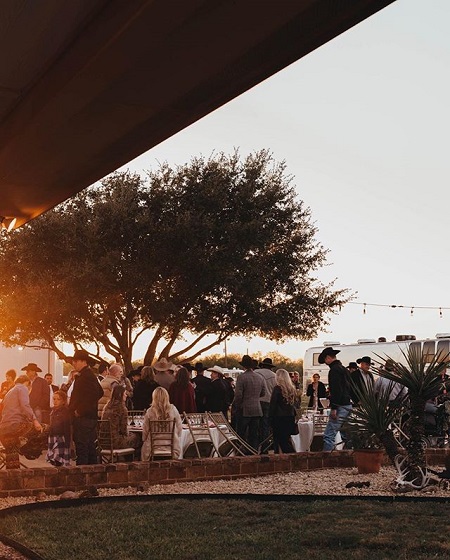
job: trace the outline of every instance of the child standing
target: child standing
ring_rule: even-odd
[[[70,466],[71,446],[71,428],[70,413],[67,404],[67,393],[58,389],[53,395],[53,408],[50,417],[50,424],[48,442],[47,461],[57,467],[65,467]]]

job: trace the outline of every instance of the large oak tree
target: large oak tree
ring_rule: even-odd
[[[0,276],[0,339],[8,343],[30,344],[34,340],[40,340],[61,354],[61,341],[71,343],[76,347],[93,343],[130,368],[134,343],[144,331],[151,331],[152,337],[144,361],[150,364],[157,355],[176,359],[182,355],[191,359],[232,335],[257,335],[279,341],[288,338],[310,339],[327,324],[327,316],[346,302],[347,293],[317,281],[313,274],[325,264],[327,251],[317,242],[310,212],[297,197],[283,163],[276,163],[268,151],[259,151],[242,160],[238,153],[195,158],[188,164],[173,168],[164,164],[144,177],[126,172],[114,174],[17,230],[11,235],[2,235],[0,248],[3,270]],[[186,344],[175,353],[174,346],[187,333],[195,334],[195,343]],[[214,342],[205,342],[207,335],[214,335]]]

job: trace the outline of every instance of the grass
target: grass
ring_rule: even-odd
[[[450,515],[450,504],[437,502],[388,503],[359,501],[269,502],[238,500],[191,500],[182,498],[170,501],[132,502],[101,502],[61,509],[55,508],[11,513],[0,519],[0,532],[28,546],[49,560],[71,560],[78,558],[85,560],[109,560],[114,557],[123,560],[166,560],[170,558],[181,560],[231,560],[244,559],[261,560],[290,559],[327,560],[341,553],[346,560],[404,560],[412,558],[419,560],[450,557],[450,543],[447,532]]]

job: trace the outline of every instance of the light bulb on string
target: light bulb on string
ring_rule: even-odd
[[[366,315],[366,303],[364,303],[363,310],[363,315]]]
[[[442,320],[443,316],[442,310],[443,309],[439,308],[439,315]]]
[[[411,318],[413,316],[414,312],[414,307],[411,307],[410,314]]]

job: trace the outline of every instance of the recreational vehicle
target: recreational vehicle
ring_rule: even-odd
[[[19,346],[7,347],[0,343],[0,381],[4,381],[4,376],[7,370],[14,369],[19,374],[22,368],[30,362],[36,363],[43,373],[39,375],[43,376],[47,373],[51,373],[55,384],[60,385],[63,379],[63,362],[59,360],[54,351],[38,347],[23,347]]]
[[[432,339],[416,340],[415,335],[397,335],[394,341],[388,341],[383,337],[377,339],[361,339],[353,344],[341,344],[340,342],[326,341],[322,347],[313,347],[306,350],[303,367],[303,387],[304,393],[314,373],[318,373],[323,383],[328,384],[328,373],[329,369],[326,364],[319,364],[318,358],[322,350],[326,347],[332,347],[340,351],[337,357],[346,368],[352,362],[356,362],[359,357],[368,356],[375,362],[381,363],[389,357],[395,361],[405,363],[404,353],[408,351],[409,347],[415,348],[424,355],[428,363],[436,355],[448,358],[450,350],[450,333],[442,333]]]

